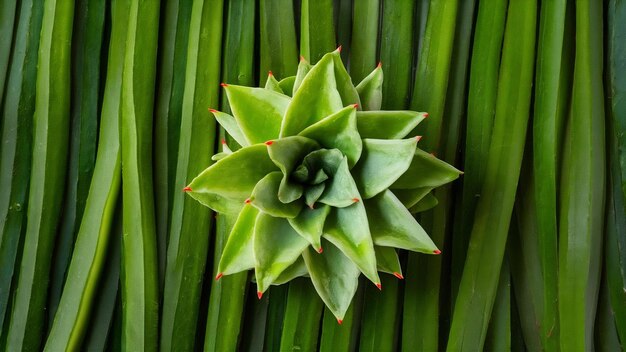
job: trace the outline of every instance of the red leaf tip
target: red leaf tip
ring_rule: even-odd
[[[271,141],[266,141],[264,144],[268,146],[270,146],[275,142],[273,141],[269,140]]]
[[[263,294],[263,292],[259,291],[257,291],[257,296],[259,300],[262,298]]]
[[[420,136],[417,136],[415,137],[417,142],[418,142],[424,137]]]
[[[228,84],[223,82],[219,84],[221,85],[219,86],[224,87],[228,87]]]
[[[300,62],[306,62],[307,61],[304,56],[301,55],[300,58]]]
[[[442,254],[440,253],[442,252],[438,249],[437,249],[432,252],[436,255]]]
[[[355,109],[357,109],[359,106],[359,104],[354,104],[351,106]]]
[[[341,53],[342,49],[342,45],[339,45],[336,50],[340,53]]]
[[[375,283],[375,286],[380,290],[382,290],[382,287],[381,283]]]
[[[342,319],[337,319],[338,324],[341,325],[342,325],[343,321]]]
[[[210,108],[209,109],[208,108],[209,112],[213,113],[217,113],[218,111],[218,110]]]
[[[430,113],[426,112],[423,114],[424,118],[426,118],[430,115],[428,114]]]
[[[320,246],[318,250],[317,250],[319,254],[323,253],[323,248],[321,247]]]
[[[222,139],[221,142],[222,145],[226,145],[227,143],[225,139]]]
[[[251,199],[249,198],[248,198],[243,202],[246,204],[250,204],[251,203]]]
[[[268,76],[273,76],[273,72],[271,70],[269,71],[268,72]]]
[[[218,273],[215,278],[216,281],[220,279],[223,275],[222,273]]]
[[[355,198],[352,199],[353,202],[356,203],[360,201],[360,199],[355,197]]]
[[[379,63],[378,63],[376,68],[378,69],[382,68],[382,63],[380,60]]]
[[[192,188],[188,186],[183,188],[183,192],[188,192],[192,191]]]
[[[399,279],[402,279],[400,280],[404,279],[403,275],[401,273],[395,272],[392,274]]]

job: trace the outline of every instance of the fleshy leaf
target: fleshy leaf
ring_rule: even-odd
[[[376,284],[380,283],[377,271],[376,260],[373,243],[369,228],[366,212],[362,202],[357,202],[352,205],[344,208],[332,208],[327,219],[325,224],[323,237],[327,239],[340,249],[349,258],[355,263],[367,278]]]
[[[360,160],[352,170],[352,174],[360,191],[362,196],[366,199],[370,198],[387,189],[392,184],[409,168],[415,152],[417,141],[416,138],[397,140],[363,139],[363,151]]]
[[[304,260],[301,255],[297,260],[280,274],[272,283],[272,285],[281,285],[286,283],[296,278],[305,276],[309,276],[308,270],[305,264]]]
[[[289,76],[279,81],[279,85],[281,89],[284,93],[285,94],[291,97],[293,94],[294,86],[296,77],[294,76]]]
[[[264,213],[260,213],[257,218],[254,233],[254,243],[255,273],[257,284],[257,288],[259,292],[264,292],[280,275],[284,271],[295,262],[302,253],[310,244],[294,230],[286,219],[273,217]]]
[[[381,65],[379,65],[357,85],[356,89],[360,97],[363,110],[372,111],[381,110],[382,98],[383,72]]]
[[[229,135],[243,147],[251,145],[248,141],[245,136],[234,117],[224,112],[213,110],[211,110],[218,123],[224,128]]]
[[[303,58],[300,59],[297,70],[292,91],[292,97],[297,92],[307,74],[309,73],[313,66],[306,60]]]
[[[334,72],[338,91],[342,99],[343,105],[348,105],[357,104],[359,107],[361,104],[359,94],[354,85],[351,78],[346,69],[341,59],[340,52],[339,50],[335,50],[335,51],[331,53],[334,63]]]
[[[391,247],[375,246],[375,250],[377,261],[378,270],[387,273],[402,277],[402,271],[397,253],[395,249]]]
[[[288,203],[281,202],[278,198],[278,191],[283,175],[279,170],[268,174],[257,183],[250,197],[251,204],[263,212],[275,217],[286,218],[292,218],[298,215],[303,206],[302,201],[296,201]]]
[[[310,171],[315,171],[316,173],[315,180],[318,180],[319,175],[323,178],[322,174],[319,174],[317,170],[323,169],[325,175],[333,175],[339,167],[344,157],[340,151],[336,149],[321,149],[310,153],[304,158],[303,163]]]
[[[327,241],[324,241],[324,252],[321,256],[309,248],[303,253],[303,257],[313,284],[317,292],[329,309],[337,319],[343,320],[358,287],[358,278],[360,274],[358,267],[336,247]]]
[[[335,81],[333,59],[331,55],[327,54],[310,70],[295,93],[285,113],[280,132],[281,137],[296,135],[306,128],[343,107],[340,95],[337,90]]]
[[[281,94],[285,94],[280,85],[279,81],[275,78],[273,74],[269,73],[267,78],[266,83],[264,88],[268,90],[276,92]]]
[[[308,241],[315,250],[319,252],[321,247],[321,238],[327,216],[330,211],[330,207],[326,205],[322,205],[313,209],[309,208],[303,208],[297,217],[288,219],[288,220],[291,225],[297,232],[299,234]]]
[[[265,145],[261,144],[245,147],[222,159],[200,173],[190,184],[188,193],[195,199],[206,206],[218,212],[231,213],[237,213],[243,205],[245,200],[249,197],[258,181],[271,172],[279,170],[270,159]]]
[[[269,90],[261,88],[255,88],[233,85],[226,85],[225,90],[234,116],[243,133],[248,141],[252,144],[261,143],[278,137],[283,117],[289,105],[291,100],[288,96]]]
[[[411,111],[363,111],[357,113],[357,122],[358,130],[362,138],[389,139],[398,139],[405,138],[428,114]]]
[[[310,138],[316,141],[326,148],[331,149],[339,149],[342,153],[348,157],[349,167],[354,166],[359,159],[362,151],[362,143],[357,126],[356,109],[353,105],[340,110],[303,130],[299,135]]]
[[[307,155],[311,152],[320,148],[319,144],[313,140],[304,137],[296,136],[279,139],[268,143],[267,149],[270,157],[283,173],[283,178],[281,182],[278,194],[278,198],[285,203],[291,202],[301,197],[303,189],[301,185],[293,183],[290,179],[291,174]]]
[[[421,212],[432,209],[433,208],[438,204],[438,199],[430,192],[422,199],[416,204],[409,209],[409,210],[412,214]]]
[[[385,246],[432,254],[437,248],[433,242],[423,229],[411,214],[395,196],[391,191],[388,190],[375,197],[364,202],[365,204],[372,237],[375,244],[379,246]]]
[[[308,187],[305,192],[305,204],[311,208],[313,208],[315,204],[319,199],[323,193],[326,185],[322,183]]]
[[[323,194],[319,199],[319,202],[330,205],[330,206],[342,208],[350,205],[356,202],[360,201],[360,195],[357,187],[348,167],[347,159],[345,156],[340,165],[330,180],[326,182],[326,187]]]
[[[429,187],[423,187],[421,188],[398,190],[394,191],[394,195],[399,199],[406,208],[410,208],[419,202],[423,198],[433,189]]]
[[[393,189],[409,189],[421,187],[425,187],[436,188],[457,179],[462,172],[450,165],[428,153],[420,149],[416,149],[415,154],[407,171],[389,187]]]
[[[227,275],[251,269],[255,267],[253,244],[255,222],[259,211],[253,206],[246,204],[240,212],[224,247],[218,268],[218,274]]]

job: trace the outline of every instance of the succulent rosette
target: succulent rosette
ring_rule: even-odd
[[[237,219],[227,240],[220,260],[217,277],[254,269],[259,298],[271,285],[285,283],[297,277],[308,276],[327,307],[341,322],[357,289],[361,272],[380,289],[379,271],[402,277],[397,248],[436,255],[440,252],[412,214],[437,205],[432,190],[457,178],[461,172],[417,147],[420,137],[410,134],[428,114],[409,111],[380,111],[383,74],[380,65],[355,88],[337,51],[327,54],[314,66],[301,59],[297,75],[278,81],[270,74],[265,89],[223,84],[233,115],[211,110],[218,121],[241,148],[233,152],[225,144],[222,152],[213,158],[217,161],[195,178],[185,190],[195,199],[218,213],[237,214]]]

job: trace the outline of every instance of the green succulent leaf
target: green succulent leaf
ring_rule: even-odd
[[[363,110],[370,111],[376,111],[381,109],[382,101],[383,69],[381,65],[378,65],[375,69],[358,84],[356,89],[360,97]]]
[[[323,179],[329,175],[333,175],[339,167],[344,157],[340,151],[336,149],[321,149],[310,153],[303,159],[303,165],[309,170],[317,170],[313,182]],[[323,170],[323,174],[318,171]]]
[[[279,85],[281,89],[284,93],[285,94],[291,97],[293,94],[294,86],[296,78],[296,76],[291,76],[283,79],[279,81]]]
[[[418,252],[429,253],[433,253],[437,248],[433,242],[423,229],[411,214],[391,191],[387,190],[379,195],[365,202],[371,234],[375,244],[379,246],[385,246],[405,249]]]
[[[432,155],[420,149],[416,149],[414,158],[413,158],[409,167],[403,175],[389,188],[394,189],[409,189],[421,187],[425,187],[436,188],[457,179],[462,172],[450,165]]]
[[[375,246],[375,250],[377,261],[378,270],[382,272],[388,273],[393,275],[399,278],[403,278],[402,271],[397,253],[395,249],[391,247]]]
[[[426,196],[431,192],[432,188],[430,187],[423,187],[419,188],[401,190],[394,191],[394,195],[399,199],[406,208],[410,208],[415,205]]]
[[[326,54],[311,70],[306,76],[294,94],[284,116],[280,132],[281,137],[296,135],[309,126],[332,114],[343,107],[342,99],[337,89],[335,80],[333,59],[331,55]]]
[[[261,143],[278,137],[282,119],[289,105],[291,100],[288,96],[269,90],[261,88],[255,88],[233,85],[225,85],[225,90],[234,116],[237,122],[250,144]]]
[[[281,285],[290,281],[296,278],[305,276],[309,276],[309,273],[302,256],[300,256],[297,260],[280,274],[272,283],[272,285]]]
[[[190,183],[188,194],[206,206],[218,212],[231,213],[236,213],[240,210],[258,182],[269,173],[279,170],[269,157],[266,146],[260,144],[243,148],[225,157],[206,169]]]
[[[363,111],[357,113],[357,122],[358,130],[362,138],[383,139],[399,139],[404,138],[410,134],[413,129],[428,115],[425,113],[419,113],[412,111]]]
[[[412,214],[421,212],[432,209],[433,208],[438,204],[438,199],[430,192],[422,199],[416,204],[413,206],[409,208],[409,210]]]
[[[274,76],[271,72],[270,72],[266,81],[266,83],[264,88],[267,90],[273,91],[277,93],[284,94],[285,94],[280,85],[280,83]]]
[[[299,136],[293,136],[268,142],[267,148],[270,157],[283,173],[283,177],[281,181],[279,190],[278,197],[282,202],[287,203],[291,202],[301,197],[303,190],[301,185],[292,182],[291,175],[296,169],[296,168],[308,154],[320,148],[318,143],[311,139]]]
[[[324,183],[320,183],[313,186],[310,186],[305,192],[305,202],[308,207],[313,208],[323,193],[326,185]]]
[[[326,184],[327,185],[322,195],[319,199],[319,202],[335,207],[341,208],[349,206],[356,202],[359,202],[361,198],[357,187],[348,167],[347,157],[344,157],[341,163],[332,177]]]
[[[249,146],[250,144],[246,138],[243,132],[239,126],[235,118],[227,113],[215,110],[211,110],[212,114],[213,114],[217,121],[236,142],[243,147]]]
[[[348,105],[357,104],[357,107],[361,105],[359,94],[354,85],[351,78],[346,69],[341,59],[340,52],[338,49],[333,52],[329,54],[333,57],[334,71],[336,81],[337,89],[342,99],[343,105]]]
[[[313,284],[316,290],[328,308],[338,320],[343,320],[346,312],[358,287],[359,269],[344,253],[331,243],[324,241],[323,245],[325,249],[323,254],[319,255],[309,248],[303,253],[303,257]]]
[[[359,159],[362,151],[362,144],[361,137],[357,128],[357,122],[356,107],[352,106],[348,106],[312,125],[311,125],[298,134],[316,141],[326,148],[331,149],[339,149],[342,153],[348,157],[349,166],[353,167]]]
[[[296,218],[289,218],[288,221],[298,234],[308,241],[315,250],[319,252],[322,250],[321,242],[321,238],[324,228],[324,224],[330,211],[330,206],[322,204],[318,207],[312,208],[303,208]]]
[[[286,218],[292,218],[298,215],[303,206],[302,202],[297,200],[289,203],[284,203],[280,201],[278,195],[279,189],[283,175],[279,170],[268,174],[258,182],[254,189],[250,198],[251,204],[253,205],[264,213],[275,217]]]
[[[264,213],[260,213],[257,218],[254,233],[254,245],[255,273],[258,292],[265,292],[270,285],[288,268],[300,257],[302,253],[310,244],[294,230],[286,219],[273,217]]]
[[[332,208],[325,224],[323,237],[335,245],[349,258],[354,262],[362,273],[370,280],[376,284],[380,283],[376,266],[376,259],[372,239],[369,228],[366,212],[362,202],[357,202],[350,206],[342,208]]]
[[[227,275],[251,269],[255,267],[253,242],[254,236],[254,227],[259,211],[253,206],[246,204],[241,210],[225,244],[219,264],[218,269],[218,274]]]
[[[292,91],[292,97],[297,92],[302,83],[304,79],[313,67],[307,60],[302,57],[301,58],[297,70]]]
[[[415,152],[417,141],[416,137],[402,140],[363,139],[363,150],[362,155],[359,161],[351,171],[363,198],[368,199],[387,189],[392,184],[409,168]]]

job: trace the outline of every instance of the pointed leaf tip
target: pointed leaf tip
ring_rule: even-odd
[[[208,108],[209,112],[213,113],[217,113],[218,111],[218,110],[210,108],[209,109]]]
[[[319,254],[322,254],[323,252],[323,248],[321,247],[317,250]]]
[[[357,109],[359,106],[359,104],[354,104],[351,106],[355,109]]]
[[[434,250],[433,252],[436,256],[437,255],[441,254],[441,251],[437,249],[438,250]]]
[[[264,144],[268,146],[270,146],[275,142],[271,140],[270,141],[266,141]]]
[[[382,290],[382,287],[381,283],[375,283],[375,286],[380,290]]]
[[[429,116],[429,112],[428,114],[427,112],[423,114],[424,118],[427,118]]]
[[[307,61],[303,55],[301,55],[300,58],[300,62],[306,62]]]
[[[356,198],[354,198],[351,200],[355,203],[357,203],[361,200],[360,199],[355,197]]]
[[[336,50],[340,53],[341,53],[342,47],[342,45],[339,45]]]
[[[252,200],[249,198],[248,198],[243,202],[246,204],[250,204]]]
[[[421,136],[417,136],[415,137],[418,142],[424,137]]]
[[[268,72],[268,76],[273,76],[273,72],[271,70],[269,71]]]
[[[382,68],[382,63],[380,60],[379,63],[378,63],[376,68],[378,69]]]
[[[229,85],[223,82],[219,84],[221,85],[219,86],[223,87],[227,87]]]
[[[220,279],[220,277],[221,279],[223,275],[222,273],[218,273],[215,278],[216,281]]]
[[[226,145],[227,143],[225,139],[222,139],[221,142],[222,145]]]
[[[397,272],[395,272],[392,274],[396,277],[401,280],[404,279],[403,275]]]
[[[184,187],[182,191],[185,192],[191,192],[192,190],[192,188],[188,186],[186,187]]]
[[[263,293],[264,292],[258,291],[257,292],[257,296],[259,300],[262,299]]]
[[[337,319],[338,324],[341,325],[342,325],[343,321],[342,319]]]

